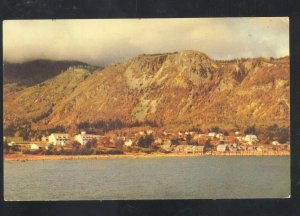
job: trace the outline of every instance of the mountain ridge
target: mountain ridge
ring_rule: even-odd
[[[6,126],[13,122],[30,122],[33,126],[50,128],[59,125],[69,126],[85,121],[93,122],[101,120],[116,119],[126,122],[150,120],[159,122],[166,127],[189,127],[193,126],[206,127],[213,125],[218,125],[222,127],[233,127],[237,125],[266,125],[276,123],[280,125],[289,125],[289,57],[274,59],[254,58],[227,60],[214,60],[201,52],[188,50],[174,53],[142,55],[91,72],[87,70],[74,67],[73,72],[78,75],[76,79],[67,79],[56,76],[46,81],[23,90],[5,95],[4,112],[4,122]],[[61,89],[52,95],[49,90],[57,81]],[[54,104],[49,100],[44,99],[46,94],[47,91],[49,98],[59,98]],[[35,100],[43,101],[44,106],[33,105]],[[13,106],[24,108],[14,110],[9,108]],[[39,116],[44,117],[34,122],[33,122]],[[67,84],[74,83],[73,87]]]
[[[29,87],[40,83],[46,80],[54,77],[64,71],[69,67],[76,66],[90,66],[86,63],[78,61],[60,60],[54,61],[56,60],[42,59],[37,59],[35,60],[28,61],[21,63],[15,63],[4,61],[3,68],[3,82],[6,91],[15,90],[19,90],[25,87]]]

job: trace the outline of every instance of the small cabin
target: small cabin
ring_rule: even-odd
[[[220,144],[222,145],[218,145],[217,148],[217,152],[225,152],[229,151],[229,148],[227,144]]]

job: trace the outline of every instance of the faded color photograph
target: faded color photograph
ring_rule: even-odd
[[[4,163],[4,200],[9,201],[60,200],[136,200],[167,199],[221,199],[288,198],[290,194],[290,70],[289,47],[289,19],[285,17],[255,18],[113,19],[69,20],[3,20],[3,141]]]

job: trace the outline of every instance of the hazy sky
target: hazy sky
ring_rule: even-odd
[[[88,20],[12,20],[3,22],[3,44],[4,60],[14,62],[22,62],[34,59],[73,60],[77,60],[97,65],[105,65],[133,57],[139,54],[164,53],[185,50],[198,50],[203,52],[215,59],[226,59],[246,57],[280,57],[289,55],[289,18],[190,18],[188,19],[120,19]]]

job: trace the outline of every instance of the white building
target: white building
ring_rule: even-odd
[[[100,135],[90,134],[86,134],[86,132],[82,131],[81,134],[78,134],[74,136],[74,140],[78,142],[83,145],[84,145],[89,141],[93,140],[94,139],[99,140],[101,136]]]
[[[244,138],[244,142],[245,140],[248,144],[252,145],[254,143],[258,142],[258,139],[256,135],[246,135]]]
[[[146,134],[145,133],[144,131],[140,131],[139,134],[140,135],[142,136]]]
[[[70,138],[68,134],[64,133],[52,133],[49,137],[48,141],[50,144],[57,145],[66,145],[70,140]]]
[[[193,138],[195,140],[205,137],[207,136],[204,134],[195,134]]]
[[[155,139],[154,143],[156,144],[160,144],[159,145],[163,143],[163,140],[160,138],[156,138],[158,139]]]
[[[148,130],[146,131],[147,135],[150,135],[154,133],[154,131],[152,130]]]
[[[222,133],[218,133],[217,135],[216,133],[216,138],[220,139],[224,138],[224,135]]]
[[[30,143],[32,144],[28,144],[30,145],[30,149],[33,150],[38,150],[39,148],[40,147],[36,144],[34,143]]]
[[[277,141],[273,141],[272,144],[273,145],[279,145],[281,144]]]
[[[192,154],[199,153],[204,153],[204,146],[197,146],[187,145],[186,147],[185,145],[184,152],[187,153],[194,153]]]
[[[48,136],[42,136],[41,141],[44,142],[48,142]]]
[[[218,134],[215,132],[209,132],[208,135],[210,137],[214,137]]]
[[[229,148],[227,144],[221,144],[223,145],[218,145],[217,148],[217,152],[225,152],[229,150]]]
[[[133,141],[130,139],[126,141],[125,141],[124,145],[127,146],[132,146],[133,145]]]

